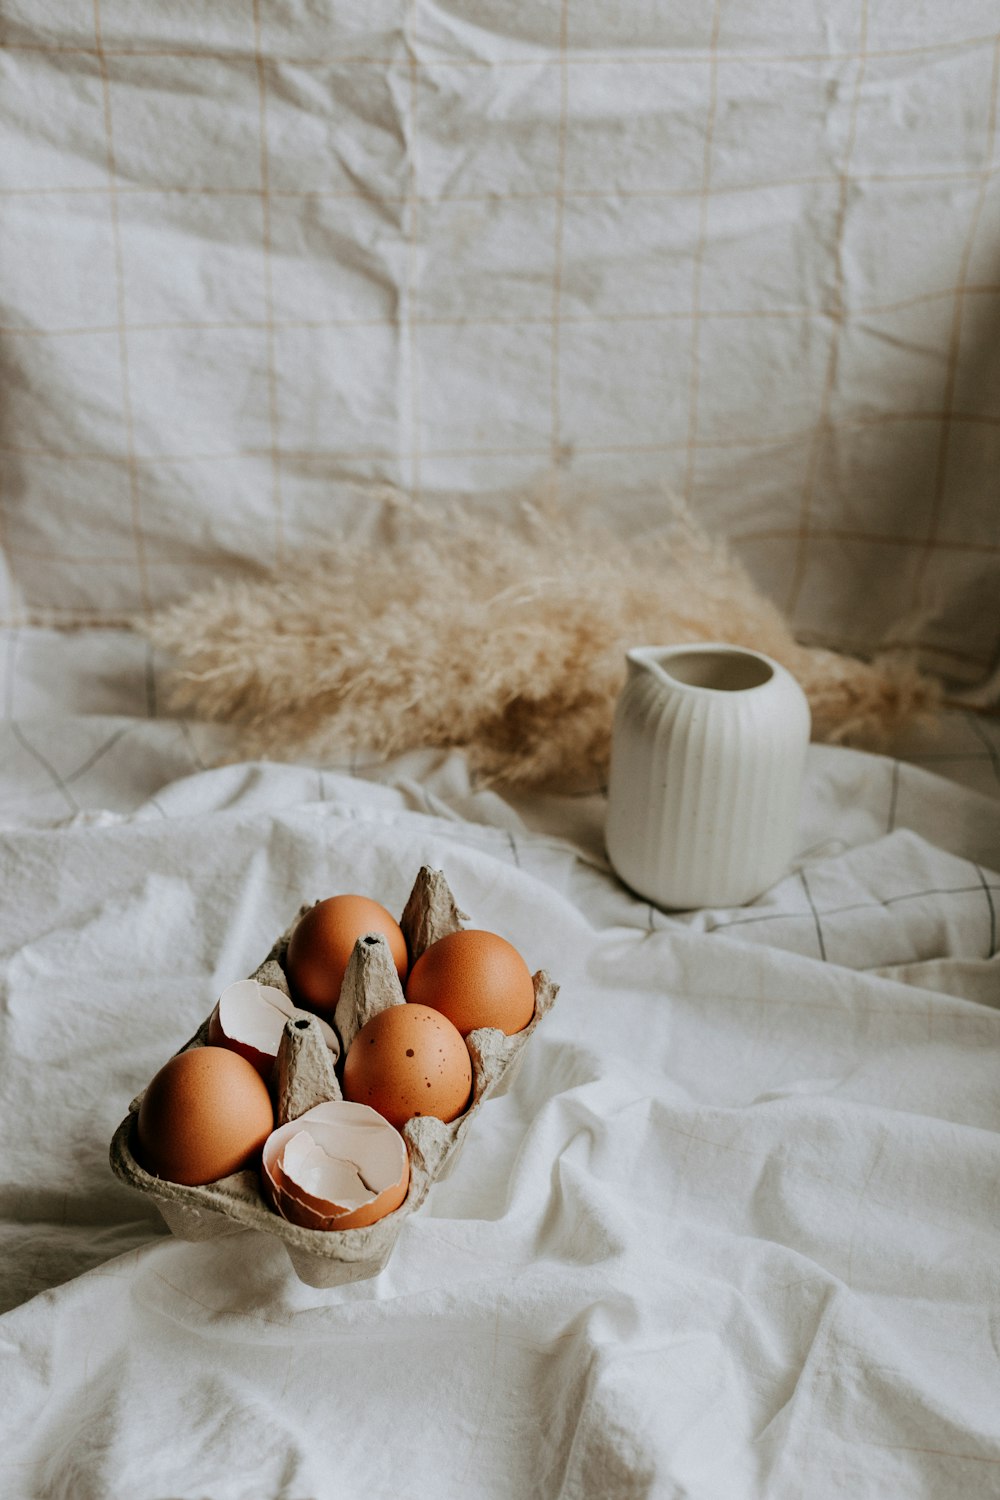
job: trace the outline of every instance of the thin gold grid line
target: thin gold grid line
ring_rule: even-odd
[[[640,53],[567,52],[567,65],[579,67],[673,65],[704,64],[710,61],[710,52],[697,50],[665,51],[644,48]],[[173,47],[110,47],[103,54],[110,59],[204,61],[231,64],[255,64],[258,53]],[[347,54],[307,55],[275,53],[260,54],[268,66],[311,68],[367,66],[378,69],[392,68],[400,61],[397,55]],[[722,60],[745,64],[849,62],[858,57],[856,50],[788,52],[722,50]],[[994,32],[953,39],[874,49],[866,54],[873,60],[910,58],[929,54],[966,51],[977,47],[993,45]],[[420,68],[459,67],[491,70],[497,68],[537,68],[551,61],[546,53],[491,59],[446,53],[436,56],[424,56],[419,63]],[[52,55],[98,56],[96,49],[86,45],[0,42],[0,52]]]
[[[125,455],[95,450],[82,450],[71,452],[13,444],[0,446],[0,457],[12,457],[71,462],[95,462],[115,464],[123,464],[128,461]],[[229,462],[249,456],[255,458],[268,455],[270,450],[244,449],[219,453],[201,452],[170,452],[151,455],[136,454],[135,460],[138,465],[175,462],[201,462],[222,461]]]
[[[408,165],[404,212],[406,220],[407,251],[406,270],[406,319],[409,368],[410,486],[413,497],[419,501],[422,494],[422,402],[420,376],[420,353],[417,340],[417,329],[420,323],[416,309],[418,290],[418,242],[421,225],[418,186],[417,137],[420,77],[417,53],[417,0],[406,0],[405,29],[408,63],[410,139],[408,145]]]
[[[8,574],[10,585],[9,603],[13,612],[10,618],[11,628],[17,629],[29,622],[29,616],[27,612],[20,608],[21,602],[19,595],[18,581],[13,578],[12,574]],[[6,531],[6,518],[2,504],[0,504],[0,558],[11,555],[11,550]]]
[[[135,613],[124,610],[106,610],[100,606],[64,606],[47,603],[32,605],[28,617],[20,617],[16,615],[0,616],[0,628],[11,629],[21,628],[26,623],[39,625],[54,617],[61,617],[61,626],[83,623],[104,627],[115,626],[134,629]]]
[[[914,1453],[939,1457],[965,1463],[971,1462],[992,1465],[1000,1464],[1000,1459],[987,1455],[957,1452],[947,1449],[911,1444],[878,1442],[871,1439],[861,1439],[861,1445],[883,1451]]]
[[[7,534],[7,521],[2,498],[2,491],[0,491],[0,582],[6,579],[9,585],[6,601],[11,607],[11,628],[16,629],[29,622],[29,615],[23,608],[20,581],[15,579],[11,570],[2,566],[3,560],[10,555],[9,540]],[[8,711],[7,718],[12,717]]]
[[[830,527],[815,527],[811,534],[812,540],[827,540],[906,548],[915,548],[925,545],[920,538],[846,528]],[[797,528],[791,527],[747,530],[731,533],[728,538],[731,542],[787,540],[798,536]],[[934,545],[942,551],[994,555],[1000,555],[1000,545],[986,542],[966,542],[955,540],[937,539]]]
[[[109,71],[102,47],[100,0],[93,0],[93,21],[96,49],[101,79],[111,222],[114,257],[118,321],[117,329],[122,388],[122,405],[126,442],[126,459],[130,500],[131,526],[135,547],[140,599],[144,610],[151,608],[144,533],[142,529],[139,472],[135,461],[136,445],[132,404],[126,307],[123,250],[117,191],[117,177]]]
[[[559,111],[557,133],[557,154],[551,319],[550,386],[550,488],[553,499],[558,498],[561,456],[561,355],[562,297],[569,107],[569,73],[567,63],[569,0],[561,0],[559,26]]]
[[[813,431],[812,426],[782,432],[733,434],[723,437],[698,439],[698,451],[781,448],[809,442]],[[137,465],[207,462],[230,462],[271,457],[271,447],[250,447],[222,452],[181,452],[135,453],[134,460]],[[853,415],[829,422],[827,432],[884,426],[905,422],[940,423],[944,414],[936,410],[896,410],[891,412]],[[97,451],[64,452],[22,445],[0,445],[0,456],[67,462],[95,462],[121,465],[129,461],[126,455]],[[320,460],[398,462],[398,452],[387,449],[298,449],[284,447],[278,450],[283,461]],[[424,448],[423,456],[430,459],[457,458],[550,457],[550,447],[538,446],[454,447]],[[689,440],[685,439],[647,443],[574,444],[574,451],[581,455],[686,453]],[[965,412],[954,412],[951,421],[1000,428],[1000,414]]]
[[[709,97],[703,148],[702,175],[699,209],[699,224],[693,266],[691,311],[693,322],[691,337],[687,457],[683,488],[684,498],[688,503],[692,502],[698,431],[700,380],[700,312],[704,255],[706,249],[713,141],[718,99],[718,41],[721,17],[721,0],[714,0],[710,40]]]
[[[108,555],[64,554],[57,550],[34,546],[13,540],[7,548],[10,554],[45,561],[86,565],[133,566],[134,557]],[[844,542],[912,550],[922,545],[920,538],[839,528],[823,528],[814,529],[813,540]],[[758,543],[789,540],[797,535],[796,528],[778,527],[744,530],[731,533],[726,537],[730,544]],[[941,550],[958,554],[987,555],[1000,555],[1000,544],[943,540],[934,544]],[[199,565],[212,566],[212,559],[201,560],[196,557],[173,557],[163,554],[149,560],[149,566]]]
[[[944,508],[952,428],[952,411],[957,387],[965,298],[965,287],[976,238],[989,186],[995,150],[1000,80],[1000,34],[994,45],[986,163],[963,248],[955,290],[947,365],[942,404],[944,411],[940,432],[933,494],[924,548],[916,569],[911,600],[915,607],[921,602],[929,562],[937,540],[937,534]]]
[[[564,325],[642,324],[667,322],[708,321],[832,320],[839,316],[835,308],[802,306],[747,309],[707,308],[636,312],[578,313],[563,314],[560,320]],[[293,318],[267,319],[129,321],[125,326],[128,333],[260,331],[270,328],[280,331],[303,331],[339,328],[396,328],[396,320],[389,317],[330,317],[322,318]],[[416,326],[461,328],[550,326],[551,314],[414,316]],[[44,328],[25,325],[0,325],[0,336],[35,339],[117,335],[118,323]],[[852,311],[856,319],[888,315],[930,302],[954,298],[956,288],[952,286],[888,303],[860,305]],[[969,284],[963,288],[965,296],[1000,296],[1000,284]]]
[[[623,187],[614,183],[601,187],[566,187],[563,192],[567,202],[615,199],[629,201],[701,198],[705,189],[701,185],[679,186]],[[151,184],[118,184],[118,197],[180,196],[185,197],[258,198],[260,186],[227,186],[208,184],[155,183]],[[550,200],[553,192],[546,189],[491,189],[483,191],[417,195],[419,205],[432,207],[455,204],[493,204],[499,202],[536,202]],[[982,168],[958,168],[925,171],[873,172],[853,173],[850,178],[855,184],[898,185],[982,180]],[[839,174],[817,173],[778,178],[746,180],[714,186],[708,190],[711,197],[760,193],[800,187],[839,185]],[[65,184],[42,187],[0,186],[0,199],[103,196],[110,191],[106,184],[75,185]],[[322,200],[371,202],[371,191],[349,187],[275,188],[270,189],[271,200]],[[379,203],[404,206],[412,200],[409,194],[379,193]],[[989,175],[1000,171],[1000,167],[992,167]]]
[[[8,550],[13,555],[47,562],[86,566],[134,567],[134,557],[109,555],[65,554],[58,551],[35,547],[15,541],[11,543]],[[219,567],[218,555],[214,553],[211,557],[200,558],[196,556],[174,557],[164,554],[150,559],[149,568],[177,566]]]
[[[278,561],[283,558],[285,549],[284,512],[279,451],[279,423],[275,353],[275,332],[273,316],[272,239],[268,146],[267,139],[267,95],[264,57],[261,40],[260,0],[252,0],[254,54],[258,93],[260,185],[262,220],[262,238],[268,407],[268,418],[271,442],[272,488],[275,517],[275,550]]]
[[[858,62],[849,117],[848,135],[839,181],[839,197],[834,236],[834,291],[836,315],[831,322],[830,343],[818,417],[811,446],[799,515],[799,537],[795,551],[789,588],[785,603],[785,612],[793,617],[804,580],[815,490],[823,444],[829,429],[830,410],[839,362],[844,309],[843,237],[845,230],[850,180],[850,169],[856,138],[861,95],[866,70],[869,9],[867,0],[861,0]]]

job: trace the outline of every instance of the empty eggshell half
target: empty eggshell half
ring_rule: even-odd
[[[405,1199],[409,1185],[409,1159],[406,1144],[399,1132],[374,1110],[364,1105],[340,1101],[321,1103],[270,1134],[262,1153],[262,1177],[266,1193],[276,1211],[286,1220],[309,1229],[336,1230],[366,1227],[394,1211]]]
[[[242,1055],[267,1081],[274,1065],[286,1021],[296,1014],[296,1008],[287,995],[275,987],[248,978],[231,984],[221,994],[208,1022],[208,1040],[210,1045],[223,1046]],[[340,1045],[335,1031],[320,1018],[318,1022],[334,1063],[339,1059]]]

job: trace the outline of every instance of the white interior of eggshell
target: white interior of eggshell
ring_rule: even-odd
[[[410,1120],[402,1130],[410,1155],[410,1184],[406,1199],[396,1210],[367,1228],[327,1231],[303,1228],[280,1217],[265,1200],[257,1172],[244,1171],[205,1186],[186,1187],[150,1176],[135,1158],[132,1148],[135,1118],[142,1095],[137,1096],[111,1142],[110,1165],[121,1180],[154,1197],[170,1230],[182,1238],[201,1240],[243,1229],[256,1229],[281,1238],[298,1278],[315,1287],[329,1287],[376,1276],[387,1262],[405,1219],[421,1206],[431,1185],[454,1166],[469,1127],[487,1098],[499,1091],[542,1017],[553,1005],[559,988],[543,970],[534,975],[535,1011],[526,1029],[510,1037],[491,1027],[474,1031],[467,1039],[473,1064],[473,1097],[467,1112],[448,1125],[428,1115]],[[276,1109],[279,1126],[297,1118],[316,1105],[342,1096],[320,1018],[294,1008],[284,1024],[275,1071]],[[463,918],[443,874],[425,867],[420,870],[400,921],[413,962],[433,940],[460,929]],[[250,979],[290,994],[282,963],[295,922],[278,939]],[[386,966],[369,958],[355,966],[377,979]],[[359,1003],[383,1008],[387,996],[366,994],[362,983]],[[184,1048],[206,1044],[207,1020]]]
[[[287,1180],[301,1189],[304,1195],[345,1208],[355,1208],[374,1200],[379,1195],[361,1179],[360,1168],[354,1161],[333,1154],[322,1139],[317,1140],[308,1129],[303,1129],[289,1141],[281,1157],[281,1170]]]
[[[243,979],[224,988],[217,1003],[218,1021],[226,1036],[269,1056],[276,1056],[286,1021],[295,1014],[296,1008],[287,993],[276,986],[262,983],[255,979]],[[318,1017],[320,1027],[327,1046],[336,1061],[340,1053],[340,1042],[334,1030]]]

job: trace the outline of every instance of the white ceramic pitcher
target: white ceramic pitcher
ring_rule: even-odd
[[[786,872],[795,848],[803,771],[810,730],[810,713],[804,693],[790,673],[771,658],[741,647],[712,642],[670,647],[638,647],[627,652],[628,677],[617,704],[613,728],[606,837],[608,856],[621,879],[639,894],[668,909],[739,905],[752,900]]]

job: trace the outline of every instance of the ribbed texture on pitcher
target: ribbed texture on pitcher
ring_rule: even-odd
[[[617,705],[613,730],[606,841],[610,861],[623,881],[640,894],[668,909],[739,905],[753,899],[785,873],[795,848],[803,770],[810,726],[808,704],[796,681],[778,664],[757,653],[719,643],[669,648],[640,647],[628,653],[628,678]]]

